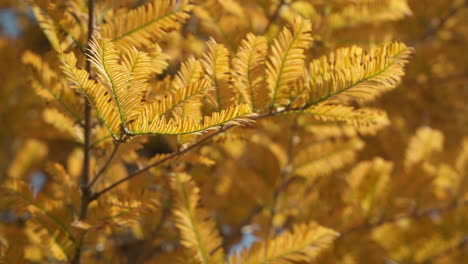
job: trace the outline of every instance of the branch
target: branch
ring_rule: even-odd
[[[458,14],[463,8],[468,6],[468,0],[466,0],[459,6],[454,6],[450,8],[446,14],[442,17],[440,19],[437,24],[429,27],[421,38],[421,42],[426,40],[437,33],[438,32],[444,27],[448,20]]]
[[[91,201],[95,200],[105,193],[113,189],[123,183],[146,171],[147,171],[153,167],[157,166],[171,159],[179,156],[185,153],[202,145],[207,142],[215,136],[222,133],[231,128],[235,125],[228,125],[222,126],[219,130],[211,134],[199,141],[183,149],[177,151],[164,158],[149,165],[121,179],[98,192],[94,193],[91,197]]]
[[[101,190],[93,194],[90,198],[90,202],[95,200],[99,198],[103,194],[113,189],[123,183],[146,171],[167,161],[179,156],[208,142],[215,136],[220,134],[236,126],[234,125],[223,125],[220,129],[197,142],[185,148],[179,150],[162,159],[155,162],[145,167],[134,172],[122,179],[117,181]],[[275,116],[286,113],[305,109],[302,107],[300,108],[296,108],[286,109],[275,112],[269,112],[262,115],[258,115],[255,119],[260,119],[268,117]]]
[[[79,180],[79,184],[81,192],[81,203],[79,215],[79,220],[86,220],[89,204],[92,200],[90,199],[91,195],[90,189],[88,185],[89,184],[90,172],[91,146],[92,146],[91,131],[92,116],[91,115],[91,106],[86,96],[85,98],[84,109],[84,142],[83,149],[84,153],[83,166],[83,170]],[[94,8],[95,0],[89,0],[88,5],[88,37],[87,48],[84,53],[89,53],[89,45],[95,25],[94,24]],[[81,233],[80,241],[75,250],[73,258],[71,261],[72,264],[79,264],[81,261],[82,245],[86,232]],[[86,60],[85,68],[91,77],[92,71],[91,62]]]
[[[100,177],[107,169],[114,158],[120,145],[121,141],[116,141],[118,142],[114,143],[114,147],[112,152],[108,159],[104,165],[98,172],[91,182],[89,183],[88,188],[91,189],[93,185],[97,182]]]
[[[92,142],[91,137],[91,106],[86,96],[85,98],[84,111],[84,144],[83,149],[84,153],[83,168],[82,174],[80,178],[80,184],[79,184],[81,192],[81,207],[79,215],[79,219],[82,220],[86,219],[88,206],[89,201],[90,191],[88,187],[90,175],[90,169],[91,147]],[[88,11],[88,41],[87,48],[85,53],[89,53],[89,40],[91,39],[94,28],[94,0],[89,0]],[[90,60],[86,60],[85,68],[91,76],[92,69]]]

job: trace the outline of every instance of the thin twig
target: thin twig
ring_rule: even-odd
[[[114,147],[113,150],[111,154],[104,165],[98,172],[91,182],[89,183],[88,188],[91,189],[93,185],[97,182],[101,175],[105,174],[104,173],[107,169],[114,158],[117,152],[121,142],[120,141],[116,141],[118,142],[114,143]]]
[[[430,27],[426,30],[424,34],[421,38],[421,42],[426,40],[437,33],[444,27],[448,20],[458,14],[463,8],[468,6],[468,0],[466,0],[459,6],[454,6],[450,8],[446,14],[442,17],[440,19],[437,24]]]
[[[103,194],[113,189],[123,183],[148,170],[165,162],[171,159],[179,156],[185,153],[202,145],[207,142],[215,136],[222,133],[227,130],[235,126],[231,125],[221,126],[221,129],[207,136],[201,140],[183,149],[173,153],[168,156],[145,167],[119,180],[98,192],[94,193],[91,198],[91,202],[92,201],[98,198]]]
[[[142,168],[119,180],[99,191],[93,194],[90,198],[90,202],[95,200],[99,198],[103,194],[113,189],[121,184],[150,169],[154,167],[162,164],[191,150],[201,146],[210,141],[214,137],[236,126],[234,125],[223,125],[219,130],[209,135],[197,142],[185,148],[179,150],[162,159],[155,162]],[[302,110],[306,107],[299,108],[286,109],[275,112],[270,112],[257,116],[253,119],[260,119],[268,117],[275,116],[289,112]]]

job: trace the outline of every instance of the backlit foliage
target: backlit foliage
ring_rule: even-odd
[[[0,0],[0,8],[11,14],[21,32],[16,36],[0,35],[1,72],[0,189],[0,263],[224,263],[228,264],[301,263],[464,263],[468,257],[468,201],[467,75],[466,60],[468,1],[462,0],[335,0],[202,0]]]

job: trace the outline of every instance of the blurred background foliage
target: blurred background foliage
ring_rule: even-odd
[[[316,58],[337,48],[352,45],[371,47],[393,40],[401,41],[416,49],[402,84],[398,88],[383,95],[371,105],[386,110],[391,123],[374,134],[345,127],[329,127],[317,124],[309,117],[281,117],[276,121],[266,120],[258,123],[258,129],[240,129],[217,139],[219,144],[203,147],[200,152],[217,164],[208,166],[194,165],[192,176],[201,188],[203,206],[215,214],[224,242],[223,247],[235,252],[263,237],[270,210],[276,211],[272,225],[279,232],[297,221],[312,219],[341,233],[333,247],[319,257],[316,263],[465,263],[468,258],[468,213],[467,206],[468,174],[468,51],[468,0],[385,0],[381,1],[363,0],[266,0],[250,1],[194,0],[200,4],[180,34],[175,31],[159,42],[170,58],[170,66],[158,79],[177,71],[178,64],[191,54],[201,55],[206,41],[211,36],[234,52],[247,32],[264,33],[270,41],[295,12],[313,22],[314,45],[307,54],[311,58]],[[39,182],[47,159],[73,167],[73,151],[77,146],[59,131],[48,129],[41,110],[46,104],[33,93],[26,77],[30,73],[21,62],[24,51],[30,50],[48,59],[52,50],[36,22],[26,1],[16,0],[0,0],[0,182],[9,177],[26,177]],[[285,160],[300,159],[301,144],[323,140],[343,144],[356,151],[336,161],[331,156],[323,161],[324,165],[311,166],[305,173],[308,178],[295,178],[285,185],[281,180],[284,166],[273,145],[291,155]],[[168,254],[177,249],[168,231],[157,238],[138,235],[135,227],[132,235],[115,235],[118,253],[138,263],[163,263]],[[172,138],[152,138],[138,153],[150,156],[175,149],[176,143]],[[11,215],[0,197],[0,221],[9,224],[23,221],[21,215]],[[134,6],[144,4],[139,0],[121,0]],[[324,145],[319,146],[321,155],[327,151]],[[167,186],[161,178],[158,186]]]

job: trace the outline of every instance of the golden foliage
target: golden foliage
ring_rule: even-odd
[[[331,140],[323,142],[313,143],[309,146],[307,146],[296,155],[294,162],[294,173],[301,176],[313,179],[315,177],[327,174],[354,161],[356,156],[356,151],[362,149],[364,145],[362,141],[358,139],[353,139],[346,141],[337,141],[335,142]]]
[[[343,5],[343,8],[337,12],[332,14],[330,18],[330,27],[336,28],[351,27],[360,24],[365,24],[376,23],[386,21],[400,20],[405,16],[411,15],[411,11],[406,0],[362,0],[358,1],[350,1],[350,3]]]
[[[33,8],[32,8],[39,25],[54,49],[59,52],[63,50],[66,50],[74,46],[83,49],[83,39],[85,36],[86,21],[82,19],[75,19],[80,16],[83,16],[82,11],[83,5],[84,3],[80,1],[71,1],[67,4],[51,2],[44,0],[29,0]]]
[[[408,167],[414,165],[414,164],[428,159],[433,152],[438,152],[442,150],[444,137],[440,131],[435,130],[428,127],[423,127],[418,129],[415,135],[411,139],[409,143],[408,147],[406,151],[406,156],[405,165]]]
[[[148,62],[148,57],[142,53],[135,50],[127,52],[128,57],[123,59],[123,65],[118,63],[119,53],[115,48],[113,42],[109,39],[94,38],[90,45],[91,49],[90,60],[99,72],[99,79],[107,88],[106,92],[110,91],[113,96],[104,102],[102,96],[92,100],[96,106],[107,104],[100,112],[105,113],[116,113],[109,109],[115,102],[115,107],[118,111],[120,119],[118,126],[114,116],[109,117],[102,115],[103,121],[109,125],[114,133],[117,127],[121,127],[123,135],[164,134],[183,134],[200,132],[203,130],[224,124],[236,124],[246,122],[251,115],[250,108],[246,105],[233,105],[219,112],[215,112],[210,116],[205,116],[199,123],[189,115],[180,118],[176,116],[168,120],[164,116],[178,107],[183,107],[185,103],[191,103],[196,99],[201,100],[200,96],[209,88],[211,83],[206,79],[195,82],[185,87],[181,87],[159,98],[158,97],[146,102],[146,95],[148,91],[146,82],[152,69]],[[186,82],[182,72],[179,76],[179,83]],[[225,94],[221,98],[232,98]],[[219,81],[217,76],[213,81]],[[136,58],[140,58],[135,65]],[[217,94],[223,92],[217,90]],[[223,64],[218,61],[218,65]],[[225,88],[224,86],[217,89]]]
[[[135,46],[139,47],[152,45],[153,40],[160,38],[169,32],[179,29],[183,22],[188,19],[191,7],[186,0],[179,1],[173,0],[166,0],[160,1],[155,0],[143,6],[131,10],[117,11],[117,15],[112,16],[110,21],[102,26],[102,37],[112,39],[119,47],[128,48]]]
[[[34,139],[30,139],[24,143],[20,150],[16,154],[15,158],[10,166],[9,172],[9,176],[14,179],[17,179],[22,177],[42,159],[47,155],[48,147],[44,143]]]
[[[57,72],[49,66],[50,65],[37,55],[29,51],[25,51],[22,57],[22,62],[32,68],[33,74],[29,76],[31,84],[37,95],[47,101],[51,101],[59,105],[61,109],[68,112],[77,122],[81,119],[77,113],[76,109],[70,107],[71,104],[76,103],[77,99],[73,95],[70,90],[66,89],[66,85]]]
[[[199,190],[195,185],[189,175],[185,174],[176,174],[172,176],[171,184],[174,194],[174,200],[175,206],[174,215],[176,223],[182,238],[181,242],[183,246],[190,250],[192,258],[200,263],[219,263],[223,261],[224,254],[221,247],[221,239],[217,231],[215,222],[209,218],[208,213],[198,208],[198,204],[200,199],[199,194]]]
[[[120,58],[113,42],[109,39],[95,37],[90,43],[90,54],[89,59],[98,71],[100,80],[111,93],[118,111],[121,123],[124,126],[130,121],[136,118],[138,110],[135,110],[141,106],[142,100],[140,95],[139,97],[140,89],[139,91],[140,85],[132,86],[129,84],[129,78],[138,80],[138,74],[131,76],[131,72],[118,62]],[[140,70],[145,72],[145,69]]]
[[[355,46],[348,48],[339,49],[327,57],[325,56],[315,60],[310,63],[310,88],[309,97],[307,105],[311,105],[323,102],[330,103],[346,103],[351,101],[364,102],[374,99],[380,94],[396,87],[404,73],[404,66],[407,62],[412,50],[402,43],[392,43],[383,46],[371,49],[367,51]]]
[[[221,44],[217,44],[212,38],[207,44],[208,48],[203,57],[202,63],[215,88],[214,94],[211,99],[215,108],[219,110],[224,109],[232,105],[236,99],[236,91],[232,85],[230,66],[229,51]]]
[[[116,106],[112,103],[113,97],[105,87],[99,83],[91,79],[87,71],[76,67],[77,60],[75,55],[72,53],[62,55],[62,69],[67,78],[71,83],[73,88],[75,87],[85,93],[96,110],[99,116],[106,126],[111,134],[115,137],[118,133],[120,128],[118,111]]]
[[[79,142],[83,142],[83,136],[82,131],[79,130],[79,124],[75,124],[71,119],[60,112],[54,108],[48,108],[43,111],[43,115],[44,121],[54,126],[59,130],[67,134],[67,136],[71,137],[75,139]]]
[[[229,263],[246,263],[250,264],[261,263],[289,263],[303,261],[311,261],[324,249],[330,246],[330,245],[339,235],[338,233],[330,229],[321,226],[313,222],[312,223],[296,225],[294,226],[292,231],[286,231],[284,234],[280,234],[275,238],[269,242],[260,243],[256,245],[244,255],[239,258],[235,258]]]
[[[302,68],[304,67],[305,51],[310,47],[312,40],[312,27],[310,21],[301,18],[297,15],[294,19],[290,27],[285,27],[274,41],[272,52],[269,56],[266,66],[266,78],[271,99],[271,106],[288,104],[282,100],[288,99],[289,91],[288,86],[302,75]]]
[[[376,158],[372,160],[360,162],[357,166],[352,169],[347,178],[348,183],[350,186],[349,192],[350,200],[355,201],[359,201],[359,207],[370,216],[373,210],[377,210],[385,205],[385,199],[389,198],[385,195],[388,193],[388,186],[390,182],[390,176],[393,168],[393,164],[380,158]]]
[[[166,119],[163,115],[162,117],[155,119],[150,118],[156,114],[157,110],[150,107],[144,109],[140,116],[135,122],[130,125],[131,133],[135,135],[152,134],[177,134],[200,133],[205,130],[223,125],[243,124],[251,122],[250,117],[252,117],[251,111],[248,105],[242,104],[244,105],[238,105],[232,106],[219,112],[213,112],[211,116],[205,116],[200,123],[189,117],[181,119],[177,117],[176,118]]]
[[[209,92],[212,88],[212,83],[210,79],[204,78],[206,79],[200,79],[193,82],[186,86],[178,87],[178,89],[174,89],[163,95],[153,98],[152,106],[157,109],[153,110],[161,116],[167,115],[171,113],[177,113],[183,111],[185,106],[192,104],[196,104],[197,101]],[[188,116],[196,120],[198,119],[193,117],[188,113],[184,113],[185,116]],[[174,87],[177,87],[176,81],[174,81]]]
[[[303,112],[309,113],[318,119],[324,121],[336,121],[352,125],[358,127],[364,127],[369,130],[377,130],[389,124],[389,121],[385,112],[377,109],[367,108],[362,108],[358,109],[351,107],[343,105],[339,105],[325,104],[322,103],[315,106],[310,107]]]
[[[298,263],[463,263],[467,259],[466,242],[468,175],[467,107],[466,78],[467,1],[454,1],[382,0],[289,1],[275,0],[114,0],[92,1],[0,0],[1,29],[0,44],[1,71],[0,108],[0,262],[10,263]]]
[[[233,66],[235,73],[235,77],[234,81],[237,87],[238,86],[244,101],[250,105],[254,111],[257,109],[261,109],[267,106],[269,99],[269,95],[264,76],[265,74],[265,61],[268,48],[266,37],[256,36],[252,34],[248,34],[242,42],[236,57],[233,62]]]

